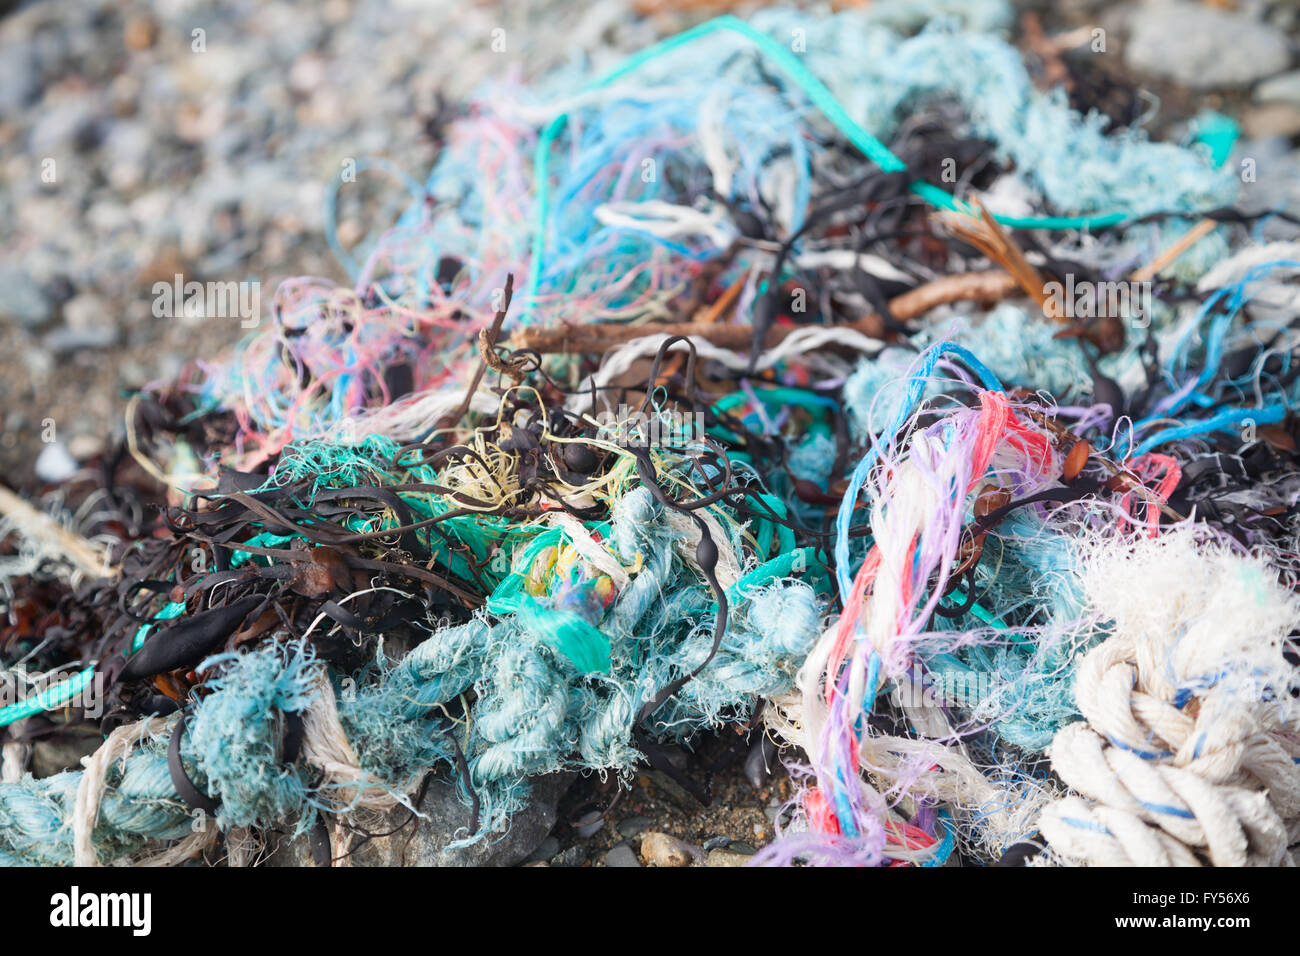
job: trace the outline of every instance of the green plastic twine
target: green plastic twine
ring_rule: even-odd
[[[27,699],[0,708],[0,727],[6,726],[38,713],[58,709],[80,695],[93,679],[96,665],[90,665],[67,680],[54,685]],[[154,628],[155,622],[175,619],[185,612],[186,606],[184,602],[169,602],[152,621],[141,625],[134,635],[128,654],[133,654],[141,648]],[[293,537],[262,533],[249,540],[247,544],[255,546],[278,546],[288,542]],[[231,568],[238,568],[252,556],[250,552],[237,551],[231,558]],[[229,548],[238,549],[240,544],[230,544]]]
[[[702,37],[725,30],[742,36],[782,69],[803,91],[822,114],[858,149],[885,172],[903,172],[907,166],[883,144],[852,119],[830,90],[796,56],[770,37],[732,15],[724,15],[652,46],[633,56],[600,80],[583,88],[581,92],[590,92],[606,87],[650,62]],[[548,167],[550,150],[567,122],[568,112],[562,112],[544,128],[538,142],[534,158],[534,177],[538,194],[537,212],[524,314],[530,316],[535,303],[541,276],[541,265],[546,243],[546,227],[549,217]],[[1127,213],[1117,212],[1103,215],[1031,217],[995,215],[994,219],[1010,228],[1056,230],[1109,228],[1133,218]],[[976,209],[933,184],[917,181],[910,186],[913,193],[937,208],[976,215]]]

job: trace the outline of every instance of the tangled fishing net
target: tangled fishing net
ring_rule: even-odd
[[[271,827],[305,833],[329,816],[337,832],[369,811],[415,806],[430,775],[454,781],[467,809],[457,845],[500,838],[540,774],[607,773],[624,783],[649,764],[703,794],[665,755],[729,725],[764,726],[800,784],[763,863],[1284,865],[1300,832],[1295,652],[1300,501],[1296,418],[1300,244],[1259,241],[1265,216],[1237,213],[1230,121],[1201,122],[1181,144],[1149,141],[1130,90],[1126,113],[1079,115],[1060,91],[1041,90],[1003,32],[1010,15],[1004,4],[881,3],[828,17],[777,11],[704,23],[595,78],[576,68],[485,89],[446,125],[440,157],[401,220],[357,249],[340,251],[351,285],[304,277],[282,284],[261,327],[235,349],[132,398],[123,455],[33,505],[6,504],[1,561],[4,763],[0,794],[0,863],[168,863],[249,856],[239,848]],[[97,687],[103,745],[78,769],[38,779],[22,772],[27,744],[75,719]]]

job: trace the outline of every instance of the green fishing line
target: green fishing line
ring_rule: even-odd
[[[57,709],[74,699],[89,686],[95,671],[95,665],[90,665],[72,677],[29,698],[0,708],[0,728],[39,713]],[[127,655],[135,653],[142,647],[158,621],[171,620],[181,616],[186,610],[185,602],[169,602],[152,621],[141,625],[134,635]],[[289,542],[294,537],[262,533],[249,540],[246,544],[257,547],[277,547]],[[226,545],[236,551],[230,562],[231,568],[237,568],[252,557],[251,552],[239,551],[240,544]]]
[[[584,87],[581,92],[591,92],[608,86],[650,62],[710,34],[728,30],[747,40],[777,65],[801,88],[815,106],[853,145],[885,172],[903,172],[907,165],[851,117],[829,89],[798,58],[772,38],[732,15],[724,15],[649,47],[635,55],[600,80]],[[546,244],[546,229],[550,218],[549,165],[550,151],[567,123],[569,113],[561,112],[542,131],[535,151],[533,168],[538,198],[528,283],[524,300],[524,315],[530,315],[537,296]],[[1133,218],[1129,213],[1117,212],[1103,215],[1028,217],[994,215],[993,219],[1010,228],[1056,230],[1109,228]],[[914,194],[940,209],[977,215],[977,210],[938,187],[918,180],[909,187]],[[1213,131],[1220,145],[1227,135],[1221,126]]]

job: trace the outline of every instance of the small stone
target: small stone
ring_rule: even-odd
[[[555,867],[579,867],[587,860],[587,851],[585,847],[578,845],[564,850],[550,860],[550,864]]]
[[[74,296],[66,302],[63,310],[64,320],[71,329],[86,330],[101,326],[109,321],[105,304],[99,297],[89,293],[85,293]]]
[[[114,344],[117,339],[117,329],[106,325],[96,328],[82,329],[67,327],[54,330],[42,338],[42,345],[51,352],[57,355],[66,354],[88,349],[102,349]]]
[[[560,850],[560,842],[555,836],[547,836],[536,849],[528,858],[527,862],[550,861]]]
[[[617,826],[618,833],[625,838],[632,838],[642,833],[652,825],[653,821],[645,816],[634,816],[628,817],[619,822]]]
[[[641,857],[648,865],[660,867],[686,867],[694,863],[703,862],[704,853],[697,847],[668,834],[656,831],[649,831],[642,838],[640,852]]]
[[[704,864],[709,867],[744,867],[750,862],[750,856],[721,849],[717,849],[708,853]]]
[[[152,47],[156,39],[157,33],[157,26],[153,19],[147,16],[138,15],[128,19],[124,29],[124,41],[127,48],[133,51],[141,51]]]
[[[47,379],[54,369],[54,359],[50,352],[38,345],[33,345],[22,350],[22,364],[33,382],[42,382]]]
[[[51,102],[49,96],[38,113],[39,117],[31,128],[28,144],[31,155],[44,158],[61,154],[64,147],[84,140],[88,130],[96,126],[102,112],[95,98],[89,94],[71,94],[67,97]],[[60,168],[64,164],[58,163],[55,168]]]
[[[706,852],[717,849],[726,849],[732,842],[730,838],[725,836],[715,836],[710,838],[703,843],[703,848]]]
[[[699,801],[683,787],[665,773],[658,770],[650,770],[647,775],[654,785],[657,794],[662,796],[682,810],[693,812],[700,807]]]
[[[317,53],[307,53],[294,62],[290,70],[288,79],[290,88],[299,93],[306,94],[318,89],[329,77],[330,65],[326,59]]]
[[[32,747],[28,768],[35,778],[42,779],[69,770],[81,769],[81,757],[94,753],[103,739],[97,734],[78,733],[62,734],[52,738],[35,742]]]
[[[607,867],[640,868],[641,865],[631,847],[625,843],[621,843],[609,850],[605,856],[605,863]]]
[[[72,437],[68,442],[68,451],[77,461],[84,462],[97,456],[104,450],[105,442],[101,437],[95,435],[83,434]]]
[[[1300,108],[1284,103],[1276,103],[1251,108],[1243,112],[1241,119],[1242,130],[1248,136],[1254,139],[1265,139],[1273,137],[1290,138],[1300,133]]]
[[[587,839],[593,836],[603,828],[605,820],[604,814],[599,811],[592,811],[571,825],[580,839]]]
[[[1190,0],[1161,0],[1138,8],[1132,13],[1130,37],[1124,47],[1125,62],[1133,69],[1169,78],[1189,88],[1204,89],[1243,87],[1286,69],[1290,60],[1289,43],[1281,31],[1244,13],[1210,8]]]
[[[48,297],[32,280],[28,275],[20,270],[0,265],[0,320],[10,320],[29,328],[38,327],[51,319],[52,307]]]
[[[755,790],[760,790],[767,784],[771,777],[772,768],[776,765],[777,747],[765,733],[751,747],[746,758],[744,769],[747,780]]]
[[[1273,77],[1261,83],[1254,91],[1254,101],[1262,104],[1273,103],[1282,103],[1300,106],[1300,69]]]
[[[45,445],[36,460],[34,467],[37,478],[43,482],[53,484],[61,483],[71,477],[78,470],[78,463],[62,443],[58,441]]]
[[[36,103],[40,99],[42,91],[42,78],[39,63],[33,50],[20,41],[6,44],[0,48],[0,115],[15,115],[21,110]]]

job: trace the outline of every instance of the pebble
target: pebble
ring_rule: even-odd
[[[1274,137],[1289,138],[1300,134],[1300,108],[1286,104],[1276,103],[1250,108],[1243,113],[1241,119],[1242,130],[1247,136],[1260,139]]]
[[[720,849],[715,849],[707,854],[705,865],[709,867],[742,867],[748,865],[751,856]]]
[[[87,329],[67,327],[54,330],[42,338],[42,346],[56,355],[65,355],[88,349],[102,349],[115,343],[117,339],[117,328],[106,325]]]
[[[618,833],[625,838],[632,838],[642,833],[652,825],[653,821],[646,817],[637,815],[628,817],[619,822],[617,826]]]
[[[1257,103],[1283,103],[1295,106],[1300,106],[1300,70],[1296,70],[1273,77],[1260,84],[1254,91],[1253,98]]]
[[[1171,79],[1193,89],[1240,88],[1286,69],[1290,61],[1289,42],[1281,31],[1242,12],[1218,9],[1190,0],[1161,0],[1133,9],[1130,20],[1130,35],[1124,46],[1125,61],[1132,69]]]
[[[562,851],[550,860],[550,865],[556,867],[577,867],[586,862],[588,854],[587,849],[580,845],[575,845]]]
[[[67,447],[70,454],[77,460],[81,462],[87,461],[102,453],[105,447],[105,440],[98,435],[86,434],[80,434],[69,439]]]
[[[683,787],[662,771],[652,769],[645,774],[653,783],[658,793],[682,810],[693,811],[700,806],[699,801]],[[675,758],[671,753],[667,755],[670,762]]]
[[[153,46],[157,36],[157,25],[152,18],[142,15],[129,17],[124,28],[124,42],[128,50],[135,51],[142,51]]]
[[[547,836],[537,847],[534,851],[528,858],[528,862],[550,861],[561,849],[559,840],[553,836]]]
[[[53,307],[47,296],[24,271],[6,266],[0,266],[0,320],[9,320],[28,328],[38,327],[50,319]]]
[[[756,790],[761,789],[767,784],[771,777],[772,768],[777,765],[777,747],[765,733],[752,745],[747,755],[744,769],[747,779]]]
[[[33,51],[20,42],[16,43],[7,43],[0,48],[0,115],[10,116],[38,101],[42,90],[40,69]]]
[[[43,778],[71,769],[79,769],[81,758],[95,752],[102,740],[98,735],[79,734],[69,737],[57,737],[52,739],[38,741],[33,744],[28,767],[34,777]]]
[[[641,858],[647,865],[659,867],[686,867],[704,861],[704,854],[700,848],[668,834],[656,831],[651,831],[644,834],[641,841],[640,854]]]
[[[572,824],[575,833],[583,840],[593,836],[603,828],[605,821],[604,813],[598,811],[592,811]]]
[[[30,345],[22,350],[21,356],[23,368],[32,382],[43,382],[49,377],[54,368],[54,360],[51,353],[38,345]]]
[[[631,847],[625,843],[620,843],[608,851],[605,856],[605,864],[609,867],[627,867],[640,868],[641,865]]]
[[[66,324],[73,329],[86,330],[102,326],[110,321],[106,304],[96,295],[84,293],[75,296],[66,302],[63,309],[63,317]]]
[[[100,297],[91,293],[81,293],[68,300],[63,307],[64,325],[43,337],[43,345],[55,354],[65,354],[85,349],[98,349],[112,345],[117,341],[118,328],[108,304]]]
[[[61,442],[56,441],[45,445],[35,461],[34,470],[38,479],[44,483],[56,484],[68,480],[78,469],[78,463]]]

